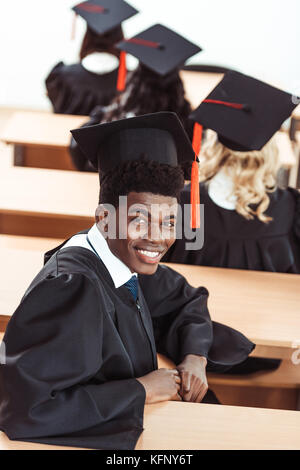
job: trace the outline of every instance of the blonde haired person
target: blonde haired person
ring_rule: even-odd
[[[178,240],[165,261],[199,265],[279,272],[300,273],[300,193],[292,188],[282,189],[277,186],[276,181],[279,167],[277,147],[273,136],[293,110],[293,104],[290,95],[255,79],[236,72],[229,72],[216,88],[191,116],[198,123],[208,128],[200,155],[200,194],[201,202],[204,206],[204,246],[199,250],[185,250],[186,239]],[[190,186],[186,186],[182,194],[182,205],[188,204],[190,195]]]

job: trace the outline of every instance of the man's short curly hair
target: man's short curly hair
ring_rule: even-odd
[[[142,158],[138,160],[126,162],[116,167],[112,170],[106,173],[100,173],[100,189],[99,204],[110,204],[117,208],[119,204],[119,196],[125,196],[132,192],[146,192],[165,196],[176,197],[178,202],[180,201],[180,194],[184,184],[184,176],[181,167],[175,167],[165,164],[161,164],[157,162],[148,160]]]

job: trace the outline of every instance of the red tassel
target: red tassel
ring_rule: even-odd
[[[121,92],[125,90],[126,82],[127,69],[126,66],[126,52],[122,51],[120,53],[119,66],[118,75],[117,86],[117,90]]]
[[[191,176],[191,211],[190,224],[192,229],[196,229],[200,228],[200,199],[199,180],[198,161],[195,159],[192,165]]]
[[[202,137],[203,126],[196,122],[194,126],[193,141],[192,143],[195,154],[195,159],[192,165],[191,176],[191,198],[190,202],[191,206],[191,211],[190,224],[192,229],[196,229],[200,228],[200,201],[199,178],[198,155],[200,154]]]
[[[73,20],[72,20],[71,37],[72,42],[75,39],[76,31],[77,13],[74,13]]]
[[[202,134],[203,128],[200,124],[196,122],[194,125],[193,135],[193,139],[192,144],[196,156],[199,156],[201,147],[202,139]]]

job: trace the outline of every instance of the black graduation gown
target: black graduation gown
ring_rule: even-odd
[[[187,264],[277,272],[292,273],[300,273],[300,193],[296,190],[291,188],[285,189],[277,189],[274,193],[270,193],[270,204],[266,212],[274,220],[267,224],[261,222],[257,219],[247,220],[235,211],[225,209],[215,204],[209,196],[206,185],[200,184],[200,191],[201,204],[204,204],[204,244],[202,250],[185,250],[186,239],[177,240],[162,261]],[[189,204],[190,198],[190,184],[183,189],[181,204]]]
[[[118,68],[108,73],[100,74],[94,73],[87,70],[79,63],[66,66],[63,62],[59,62],[52,70],[45,81],[47,92],[55,113],[79,115],[89,115],[97,105],[108,105],[116,95],[116,88],[118,73]]]
[[[6,349],[6,365],[0,365],[0,427],[10,439],[102,449],[133,449],[143,429],[143,414],[145,398],[144,387],[135,379],[157,369],[156,351],[161,351],[176,363],[190,352],[208,357],[212,367],[227,367],[243,361],[255,346],[237,331],[219,324],[212,324],[207,308],[208,291],[203,287],[193,288],[179,274],[164,266],[159,267],[155,276],[140,276],[139,299],[139,310],[126,286],[116,289],[104,264],[93,252],[81,247],[68,247],[61,251],[52,250],[50,259],[31,284],[8,325],[4,338]]]

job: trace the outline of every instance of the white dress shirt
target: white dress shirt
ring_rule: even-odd
[[[68,247],[74,246],[85,248],[91,251],[95,254],[93,250],[94,249],[102,261],[109,272],[116,288],[118,288],[126,283],[133,275],[137,275],[136,273],[132,273],[130,269],[117,257],[111,252],[107,242],[95,224],[94,224],[87,234],[79,234],[72,237],[61,249],[62,250]],[[87,235],[90,242],[93,247],[91,247],[87,240]]]

